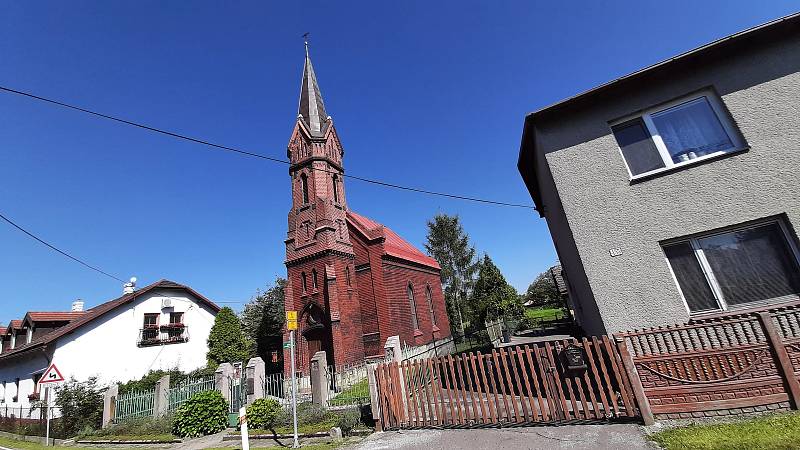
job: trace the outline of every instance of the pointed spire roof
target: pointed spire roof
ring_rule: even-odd
[[[305,46],[306,54],[299,103],[298,115],[301,116],[305,124],[311,132],[313,136],[323,136],[328,127],[329,122],[315,74],[310,58],[308,50],[308,44],[306,41]]]

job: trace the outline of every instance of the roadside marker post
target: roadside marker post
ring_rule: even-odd
[[[297,311],[286,311],[287,329],[290,330],[290,334],[289,345],[291,357],[292,387],[292,404],[293,426],[293,448],[299,448],[297,416],[297,391],[296,378],[295,355],[295,332],[298,328],[297,315]]]
[[[38,383],[37,391],[39,391],[43,388],[45,389],[44,398],[46,414],[46,434],[45,447],[50,445],[49,433],[50,431],[51,409],[50,395],[51,389],[51,385],[56,385],[66,381],[54,363],[51,363],[49,367],[46,369]]]
[[[242,406],[239,411],[239,420],[241,435],[242,446],[242,450],[250,450],[249,441],[249,434],[247,420],[246,410],[246,406]]]

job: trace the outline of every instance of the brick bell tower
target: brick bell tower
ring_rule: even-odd
[[[315,353],[322,350],[327,353],[328,364],[338,366],[363,360],[362,325],[357,291],[350,274],[355,274],[353,245],[350,240],[346,220],[347,205],[343,180],[343,149],[331,118],[326,111],[306,44],[306,52],[297,120],[288,145],[287,155],[291,164],[289,170],[292,189],[292,206],[288,216],[288,232],[286,246],[287,285],[284,308],[298,311],[298,338],[296,352],[297,370],[308,374],[309,361]],[[290,373],[289,351],[285,350],[285,373]],[[288,330],[284,338],[288,342]]]

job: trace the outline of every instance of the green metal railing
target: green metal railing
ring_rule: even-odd
[[[175,410],[181,405],[190,399],[194,394],[215,389],[215,376],[205,376],[207,377],[187,378],[174,387],[169,389],[168,394],[168,411],[170,412]]]
[[[140,391],[136,392],[132,392],[118,396],[115,403],[115,411],[114,422],[118,423],[135,418],[153,416],[154,412],[155,395],[155,391]]]

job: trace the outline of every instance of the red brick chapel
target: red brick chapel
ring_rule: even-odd
[[[285,241],[288,278],[284,308],[298,311],[297,370],[308,374],[309,361],[317,351],[325,350],[329,364],[339,368],[371,358],[383,358],[383,345],[388,337],[396,335],[409,346],[420,346],[448,337],[450,331],[440,279],[440,268],[437,262],[416,248],[386,226],[352,211],[347,203],[343,163],[344,151],[331,117],[327,114],[307,48],[297,120],[289,142],[287,153],[291,163],[289,171],[292,184],[292,207],[288,215],[288,235]],[[285,372],[290,373],[289,352],[285,350]]]

